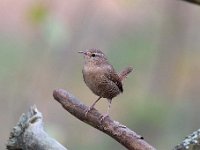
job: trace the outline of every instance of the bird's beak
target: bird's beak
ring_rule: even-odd
[[[88,54],[84,51],[79,51],[77,52],[85,55]]]

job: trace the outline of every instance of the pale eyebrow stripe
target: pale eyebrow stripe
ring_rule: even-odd
[[[96,56],[105,56],[101,53],[95,53]]]

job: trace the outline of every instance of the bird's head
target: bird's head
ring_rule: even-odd
[[[77,53],[80,53],[84,55],[85,63],[87,64],[89,63],[95,65],[100,65],[104,63],[107,63],[107,59],[105,55],[102,51],[98,49],[92,48],[93,49],[89,49],[84,51],[80,51]]]

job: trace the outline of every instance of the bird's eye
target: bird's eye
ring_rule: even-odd
[[[95,57],[96,55],[94,53],[90,56]]]

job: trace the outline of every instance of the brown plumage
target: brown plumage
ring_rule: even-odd
[[[127,76],[133,70],[132,67],[128,67],[118,74],[116,72],[112,65],[109,63],[105,55],[101,50],[97,49],[91,49],[87,50],[78,52],[84,54],[84,59],[85,61],[84,66],[82,71],[84,80],[86,84],[91,90],[91,91],[99,97],[92,105],[88,111],[87,109],[86,115],[94,106],[101,98],[107,98],[109,103],[108,109],[106,115],[103,116],[103,118],[109,115],[109,111],[111,104],[112,99],[118,95],[119,94],[123,92],[123,87],[122,82]]]

